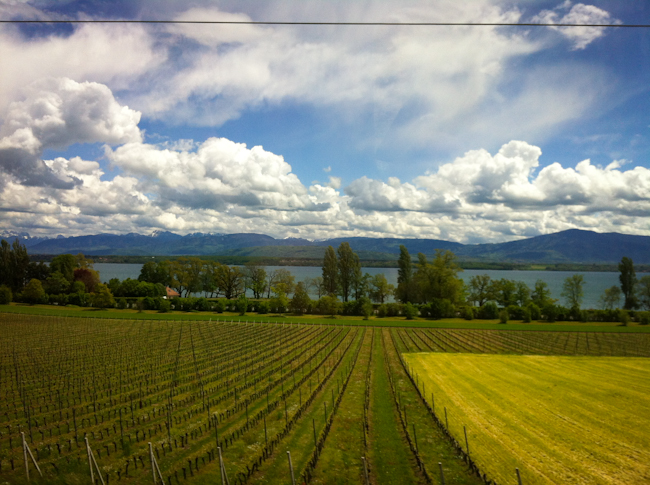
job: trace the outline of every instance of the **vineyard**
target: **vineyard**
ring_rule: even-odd
[[[502,354],[573,355],[649,357],[650,334],[500,331],[492,330],[399,329],[333,325],[268,324],[215,321],[131,321],[0,314],[0,482],[19,483],[42,483],[91,483],[91,472],[95,483],[351,483],[433,483],[476,484],[495,478],[481,462],[468,455],[456,429],[432,411],[423,379],[410,373],[403,352]],[[508,479],[498,483],[515,483],[514,467]],[[524,471],[527,463],[516,464]]]

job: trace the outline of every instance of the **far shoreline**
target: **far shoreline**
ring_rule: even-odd
[[[174,260],[184,257],[197,257],[201,259],[215,261],[229,265],[243,265],[251,263],[263,266],[312,267],[322,267],[322,259],[306,258],[276,257],[237,256],[225,255],[101,255],[82,253],[87,257],[91,259],[96,263],[115,264],[143,264],[150,261]],[[462,269],[471,270],[539,271],[601,272],[619,272],[618,263],[540,262],[533,263],[465,260],[459,259],[458,264]],[[397,268],[397,254],[394,260],[361,260],[362,267],[369,268]],[[58,254],[30,254],[30,259],[35,262],[49,262]],[[650,273],[650,265],[634,265],[637,273]]]

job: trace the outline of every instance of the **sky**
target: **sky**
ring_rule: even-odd
[[[0,233],[25,232],[37,236],[171,232],[179,233],[255,233],[312,239],[354,236],[442,239],[466,243],[502,242],[571,229],[650,235],[650,28],[462,26],[373,26],[137,24],[4,24],[0,25]],[[567,1],[435,0],[281,1],[0,0],[0,20],[224,20],[239,21],[580,23],[616,25],[650,23],[650,3],[600,0],[584,3]]]

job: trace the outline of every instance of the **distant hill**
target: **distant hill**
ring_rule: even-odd
[[[295,238],[278,239],[262,234],[191,234],[183,236],[169,232],[158,232],[149,236],[131,233],[123,235],[105,234],[71,237],[43,238],[32,238],[25,233],[0,236],[10,241],[17,238],[25,244],[30,254],[46,255],[81,252],[87,255],[122,256],[178,256],[182,255],[260,257],[306,259],[321,259],[326,246],[337,247],[346,240],[364,261],[394,261],[399,253],[399,245],[405,245],[415,260],[418,252],[431,256],[438,249],[448,249],[456,253],[460,260],[468,261],[559,264],[564,263],[609,264],[619,262],[623,256],[631,257],[636,264],[650,264],[650,236],[639,236],[578,230],[567,231],[504,243],[468,245],[447,241],[427,239],[371,238],[361,237],[339,238],[317,241]]]
[[[227,235],[193,234],[182,236],[167,232],[148,236],[136,234],[117,235],[107,234],[51,239],[45,240],[29,247],[30,254],[57,254],[82,252],[87,255],[235,255],[287,257],[322,258],[326,247],[330,245],[337,247],[344,241],[348,241],[351,247],[364,259],[395,259],[395,255],[399,254],[399,244],[405,244],[411,253],[423,252],[427,254],[433,254],[436,248],[456,250],[463,247],[462,244],[446,241],[421,239],[373,238],[339,238],[321,241],[313,241],[297,238],[276,239],[262,234],[233,234]]]
[[[623,256],[631,257],[636,264],[650,264],[650,237],[644,236],[627,235],[616,233],[601,233],[573,229],[557,233],[538,236],[523,240],[494,244],[467,245],[457,252],[457,256],[467,259],[474,259],[517,262],[572,263],[618,263]]]
[[[456,252],[465,246],[460,243],[431,239],[414,239],[382,238],[353,237],[351,238],[335,238],[322,241],[318,241],[313,244],[320,246],[332,246],[336,249],[342,242],[347,241],[355,252],[368,251],[379,253],[400,254],[399,245],[405,245],[410,253],[416,254],[420,252],[427,254],[434,254],[436,249],[447,249]]]

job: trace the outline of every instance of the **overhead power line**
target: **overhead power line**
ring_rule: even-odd
[[[0,20],[0,23],[9,24],[90,24],[95,23],[110,24],[114,23],[118,24],[206,24],[229,25],[286,25],[309,26],[458,26],[495,27],[585,27],[608,28],[650,28],[650,24],[584,24],[562,23],[512,23],[490,22],[318,22],[296,21],[231,21],[209,20],[127,20],[123,19],[77,20]]]

